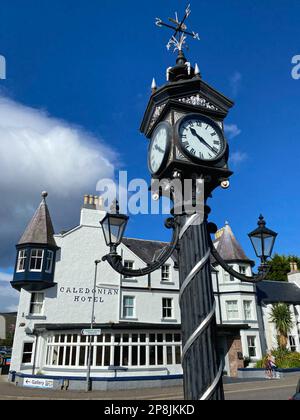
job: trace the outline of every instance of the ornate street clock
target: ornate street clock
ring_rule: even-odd
[[[187,61],[181,49],[175,66],[167,70],[167,84],[159,88],[152,86],[152,95],[148,104],[141,126],[141,130],[150,141],[148,156],[148,164],[152,177],[158,179],[173,179],[175,173],[181,173],[184,178],[191,178],[203,177],[206,181],[211,191],[219,185],[227,187],[229,178],[232,174],[228,167],[229,146],[224,133],[224,120],[234,103],[202,80],[198,66],[193,67]]]

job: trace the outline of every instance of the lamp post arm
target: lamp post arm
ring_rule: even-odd
[[[243,275],[232,268],[225,262],[216,249],[210,236],[209,234],[209,241],[212,255],[222,268],[228,273],[239,280],[243,282],[253,283],[257,283],[265,280],[269,273],[270,269],[267,265],[263,265],[262,268],[261,273],[257,275],[251,277]]]
[[[159,269],[167,262],[174,252],[177,246],[179,239],[179,225],[175,219],[172,218],[167,220],[166,227],[173,229],[173,234],[172,239],[169,245],[165,248],[162,251],[155,262],[149,264],[147,268],[139,269],[134,270],[125,268],[122,262],[122,257],[116,253],[111,253],[103,257],[103,261],[107,261],[116,272],[127,277],[142,277],[150,274]]]

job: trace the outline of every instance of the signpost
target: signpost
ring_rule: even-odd
[[[100,329],[84,329],[86,330],[82,330],[81,335],[84,336],[88,336],[92,337],[99,336],[102,334],[102,330]]]
[[[53,380],[43,379],[28,378],[24,378],[23,386],[29,388],[49,389],[53,389],[54,387],[54,382]]]

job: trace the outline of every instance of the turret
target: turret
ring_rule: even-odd
[[[54,286],[54,278],[56,255],[58,249],[54,237],[54,230],[49,211],[46,203],[47,193],[43,191],[42,195],[43,199],[16,247],[17,249],[17,255],[12,287],[19,291],[22,289],[29,291],[38,291],[47,289]]]

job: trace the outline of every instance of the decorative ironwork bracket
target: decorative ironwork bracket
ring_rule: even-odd
[[[264,264],[259,268],[260,274],[253,276],[249,277],[239,273],[227,264],[220,255],[214,245],[210,235],[209,236],[209,242],[211,253],[219,265],[228,273],[239,280],[243,282],[252,283],[258,283],[265,280],[270,272],[270,268],[268,265]],[[212,223],[208,224],[209,233],[215,233],[217,230],[216,225]]]
[[[166,228],[173,229],[173,234],[172,239],[169,245],[162,250],[158,256],[156,261],[150,264],[149,264],[147,268],[139,269],[134,270],[125,268],[122,261],[122,257],[116,253],[111,253],[103,257],[103,261],[107,261],[116,272],[127,277],[142,277],[151,274],[159,269],[167,262],[174,252],[177,246],[179,239],[179,224],[176,218],[168,218],[165,223]]]

